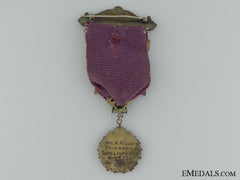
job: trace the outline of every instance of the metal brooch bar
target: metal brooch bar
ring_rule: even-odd
[[[150,19],[149,16],[147,17],[129,16],[131,15],[102,15],[88,14],[90,15],[85,15],[81,17],[91,18],[89,19],[102,18],[128,18],[140,20],[143,20],[143,22],[147,22],[147,20]]]
[[[87,22],[96,22],[104,24],[108,24],[126,26],[144,26],[148,29],[146,30],[153,30],[156,26],[156,24],[152,21],[150,16],[144,17],[139,17],[137,16],[133,13],[129,11],[125,10],[118,6],[112,9],[108,9],[99,13],[93,14],[86,13],[82,16],[78,20],[80,24],[84,26]]]

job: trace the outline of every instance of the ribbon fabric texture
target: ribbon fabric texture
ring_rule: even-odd
[[[148,40],[146,27],[142,26],[125,26],[104,24],[93,22],[87,22],[85,25],[85,34],[87,49],[86,53],[87,59],[87,68],[89,79],[92,84],[101,95],[106,99],[111,97],[115,102],[117,106],[124,106],[129,101],[135,98],[146,90],[150,83],[150,66],[147,47],[147,40]]]

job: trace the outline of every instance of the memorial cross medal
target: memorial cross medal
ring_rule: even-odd
[[[95,93],[99,93],[112,107],[112,113],[118,113],[117,120],[118,126],[107,134],[99,144],[98,153],[102,163],[108,171],[125,173],[132,170],[136,166],[137,162],[141,157],[141,153],[142,149],[140,143],[133,134],[122,127],[123,114],[127,113],[127,108],[138,95],[145,94],[150,82],[150,66],[148,54],[149,44],[148,36],[147,35],[148,31],[153,30],[156,26],[149,16],[145,17],[139,17],[129,11],[124,10],[120,7],[116,7],[113,9],[106,10],[96,14],[86,14],[78,19],[79,23],[84,26],[85,35],[87,48],[86,52],[87,64],[87,70],[90,82],[95,88]]]

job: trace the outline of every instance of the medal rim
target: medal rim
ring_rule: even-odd
[[[137,137],[133,135],[130,131],[127,131],[124,127],[120,126],[116,127],[113,131],[110,130],[107,134],[107,135],[103,137],[101,141],[99,143],[98,149],[97,149],[99,157],[98,155],[98,157],[101,161],[102,165],[104,166],[107,171],[110,171],[114,173],[126,173],[133,170],[136,166],[137,165],[139,160],[141,159],[142,151],[141,143],[137,138]],[[104,146],[103,143],[105,139],[109,136],[114,135],[115,130],[117,130],[117,128],[122,128],[125,133],[129,135],[127,136],[134,138],[136,142],[137,143],[138,143],[137,147],[136,147],[138,151],[138,152],[139,153],[135,154],[135,158],[136,156],[139,157],[135,160],[133,162],[134,165],[130,167],[126,166],[125,170],[121,170],[121,168],[118,168],[118,169],[115,167],[117,170],[115,170],[107,166],[107,164],[103,161],[102,157],[105,156],[100,153],[101,148]],[[102,145],[102,147],[100,146]]]

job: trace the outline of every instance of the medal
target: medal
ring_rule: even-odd
[[[87,70],[90,82],[95,88],[95,92],[101,95],[112,108],[112,113],[117,113],[117,127],[106,135],[99,144],[98,151],[99,157],[106,170],[116,173],[125,173],[132,170],[136,166],[138,161],[141,157],[141,153],[142,149],[140,143],[134,135],[122,126],[122,121],[124,116],[127,112],[127,108],[135,98],[142,94],[145,94],[150,82],[150,66],[148,54],[149,44],[147,33],[156,27],[156,24],[152,21],[150,17],[139,17],[134,14],[119,7],[115,7],[114,9],[106,10],[97,14],[89,14],[87,13],[79,19],[80,24],[84,26],[85,35],[87,49],[86,47]]]

